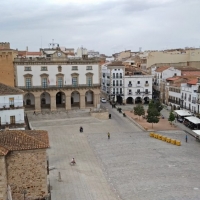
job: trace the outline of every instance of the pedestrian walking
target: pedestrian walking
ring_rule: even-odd
[[[110,133],[108,131],[108,139],[110,139]]]
[[[188,139],[186,134],[185,140],[187,144],[187,139]]]

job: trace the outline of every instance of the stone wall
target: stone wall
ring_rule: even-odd
[[[6,156],[7,170],[7,175],[8,183],[11,187],[13,200],[24,200],[24,197],[21,191],[26,190],[27,192],[26,196],[25,194],[27,200],[30,199],[37,199],[45,196],[48,194],[47,187],[47,160],[46,149],[40,149],[36,150],[32,150],[16,151],[10,153]]]
[[[0,200],[7,200],[7,180],[6,169],[5,160],[5,156],[0,156]]]
[[[109,115],[108,111],[103,111],[105,112],[100,111],[102,112],[90,112],[92,117],[94,117],[101,120],[105,120],[109,119]]]

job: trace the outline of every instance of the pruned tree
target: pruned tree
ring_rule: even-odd
[[[162,105],[160,101],[156,101],[154,102],[156,109],[157,107],[158,112],[162,112],[160,111],[162,110],[164,106]]]
[[[173,112],[170,112],[168,120],[172,126],[172,122],[175,120],[175,116]]]
[[[160,112],[159,112],[155,106],[156,105],[152,102],[150,102],[149,107],[147,111],[147,121],[148,123],[152,123],[152,129],[153,127],[153,123],[158,123],[159,121]]]
[[[145,111],[143,105],[139,104],[138,105],[134,107],[134,114],[139,116],[139,118],[140,120],[140,116],[141,116],[145,114]]]

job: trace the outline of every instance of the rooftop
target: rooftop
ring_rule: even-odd
[[[124,66],[124,63],[123,65],[121,61],[116,61],[114,62],[113,62],[107,65],[108,66]]]
[[[154,71],[158,72],[162,72],[167,69],[171,67],[169,66],[163,66],[159,67]]]
[[[49,148],[49,142],[48,133],[47,131],[39,130],[10,130],[8,131],[0,131],[0,155],[5,155],[10,151],[30,150],[38,149],[42,149]]]
[[[24,92],[24,91],[14,87],[8,86],[2,83],[0,83],[0,95],[4,95],[19,94],[23,94]]]

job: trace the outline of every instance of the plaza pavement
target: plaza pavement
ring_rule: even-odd
[[[182,144],[180,147],[149,137],[148,132],[144,132],[134,125],[132,122],[125,118],[108,104],[106,104],[112,116],[112,120],[99,120],[88,116],[82,113],[82,117],[78,117],[64,118],[64,114],[48,116],[47,115],[44,121],[43,116],[30,116],[31,125],[36,129],[46,129],[49,133],[50,143],[51,147],[48,151],[50,166],[55,166],[56,169],[50,171],[49,177],[52,188],[52,200],[62,199],[79,200],[113,200],[117,199],[130,200],[196,200],[200,199],[200,181],[199,166],[200,160],[199,153],[200,143],[196,142],[193,137],[188,136],[188,143],[185,143],[185,132],[181,131],[162,131],[161,133],[172,138],[181,140]],[[74,156],[78,164],[74,166],[68,165]],[[62,173],[61,174],[62,183],[58,181],[58,172]],[[108,130],[111,134],[111,139],[107,140],[107,134]],[[78,132],[81,125],[84,129],[84,133]]]

